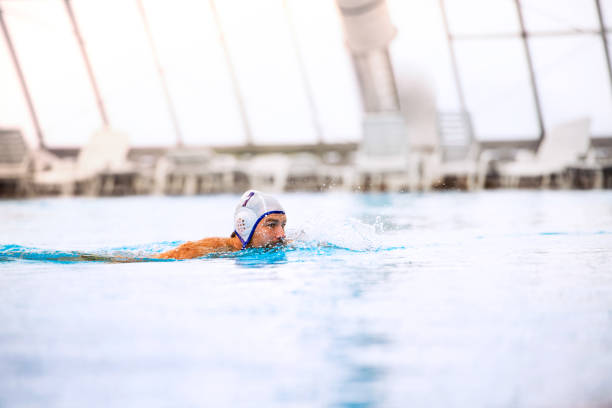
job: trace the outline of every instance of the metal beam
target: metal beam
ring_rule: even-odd
[[[283,0],[283,5],[292,42],[304,90],[305,90],[313,124],[316,134],[318,143],[323,144],[323,133],[312,91],[312,86],[306,71],[305,64],[300,49],[297,34],[289,6],[288,0]]]
[[[72,25],[73,30],[79,46],[86,68],[91,84],[94,93],[101,118],[105,127],[109,127],[109,121],[102,99],[88,55],[72,8],[71,0],[63,0]]]
[[[610,89],[612,92],[612,62],[610,54],[609,46],[607,38],[607,32],[603,17],[600,0],[595,0],[595,3],[598,15],[598,18],[600,26],[600,30],[599,32],[601,36],[604,50],[610,83]]]
[[[469,118],[465,96],[458,67],[458,63],[454,46],[454,39],[450,29],[444,0],[440,0],[439,3],[444,27],[448,42],[449,52],[451,59],[451,63],[461,110],[468,122],[469,129],[470,135],[469,133],[470,140],[473,140],[475,136],[471,125],[471,121]]]
[[[182,147],[184,143],[183,142],[182,134],[177,116],[176,111],[162,65],[159,57],[148,21],[142,0],[137,0],[137,3],[147,37],[151,50],[153,59],[157,69],[169,112],[175,133],[177,146]]]
[[[539,95],[531,53],[528,40],[528,34],[525,27],[521,4],[520,0],[515,0],[515,3],[519,20],[520,29],[520,33],[522,40],[526,58],[533,98],[534,99],[539,129],[539,141],[538,146],[543,140],[545,130],[540,99]]]
[[[572,30],[544,31],[529,34],[530,37],[559,37],[564,36],[587,35],[599,34],[600,30],[593,30],[576,29]],[[518,37],[515,33],[491,33],[489,34],[462,34],[452,36],[456,40],[488,40],[511,39]]]
[[[2,7],[0,5],[0,25],[4,35],[13,63],[19,79],[22,90],[29,112],[38,140],[40,149],[46,149],[46,147],[43,134],[33,102],[26,82],[25,77],[20,65],[8,28],[4,19]]]
[[[228,47],[218,11],[216,7],[215,0],[209,0],[209,3],[215,24],[218,32],[220,44],[223,51],[230,77],[239,111],[241,116],[247,145],[253,145],[253,138],[246,110],[238,80]]]

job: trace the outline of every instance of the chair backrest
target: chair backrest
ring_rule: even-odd
[[[308,175],[317,174],[321,168],[322,163],[320,158],[314,154],[304,152],[302,153],[295,154],[290,157],[290,164],[288,172],[292,175]]]
[[[581,118],[557,125],[547,132],[537,151],[537,159],[543,163],[558,164],[564,165],[573,162],[586,155],[590,146],[590,118]]]
[[[248,172],[252,174],[263,175],[272,175],[280,172],[284,174],[289,170],[290,162],[289,157],[283,154],[265,154],[256,156],[250,159],[246,166]]]
[[[77,166],[79,171],[85,173],[92,173],[119,168],[126,163],[126,160],[129,149],[129,139],[127,135],[123,133],[105,129],[94,132],[87,144],[82,147],[77,160]]]
[[[290,160],[285,154],[266,154],[253,157],[246,163],[245,170],[249,177],[251,184],[251,188],[279,192],[284,191],[287,180],[288,173],[290,165]]]
[[[470,116],[468,112],[456,111],[458,112],[438,112],[438,131],[439,135],[443,161],[454,161],[467,159],[474,155],[475,148],[477,144],[474,139],[473,130]]]
[[[28,165],[30,158],[30,152],[28,147],[21,132],[17,130],[0,130],[0,175],[11,176],[13,175],[18,176],[22,173],[26,173],[28,169]]]
[[[174,172],[189,174],[200,174],[208,169],[213,158],[214,154],[211,149],[205,148],[177,148],[168,151],[165,157],[172,166]]]
[[[365,156],[381,158],[399,156],[406,157],[408,146],[408,136],[405,121],[401,115],[388,113],[382,113],[380,114],[368,114],[364,120],[364,133],[362,141],[360,145],[360,152]]]

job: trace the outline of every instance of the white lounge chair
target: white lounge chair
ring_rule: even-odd
[[[590,119],[582,118],[555,126],[546,134],[535,155],[525,152],[521,152],[516,161],[499,165],[498,168],[503,185],[514,188],[519,187],[522,178],[541,178],[541,187],[549,186],[553,177],[562,179],[564,170],[569,166],[581,161],[587,156],[590,145]],[[561,185],[565,184],[561,179]]]
[[[248,169],[248,173],[250,178],[250,184],[253,189],[272,192],[281,192],[285,191],[290,165],[290,160],[285,154],[267,154],[266,155],[254,156],[246,165]]]
[[[238,182],[240,178],[239,173],[240,168],[238,159],[234,156],[230,154],[215,154],[211,159],[208,165],[208,169],[203,178],[200,188],[200,192],[205,193],[221,193],[232,192],[236,193],[244,191],[247,187]]]
[[[157,163],[155,180],[156,192],[174,195],[191,195],[200,193],[200,188],[201,180],[207,172],[214,153],[209,148],[193,149],[181,148],[168,151],[165,156],[159,159]]]
[[[469,114],[465,112],[439,113],[438,122],[438,130],[440,137],[440,162],[437,169],[438,174],[437,178],[440,184],[444,184],[452,178],[458,187],[463,187],[468,191],[484,185],[487,163],[480,160],[480,145],[474,138]]]
[[[389,113],[367,114],[364,120],[364,137],[355,157],[356,187],[363,190],[396,191],[408,189],[411,183],[409,171],[409,156],[408,133],[404,117],[399,112]]]
[[[78,191],[90,195],[99,193],[101,188],[99,176],[104,172],[111,175],[131,172],[131,167],[127,161],[127,154],[129,150],[129,140],[126,134],[105,129],[95,132],[86,144],[82,147],[76,160],[64,159],[51,160],[49,168],[34,172],[34,184],[36,189],[45,191],[58,190],[63,194],[72,194]]]
[[[300,153],[290,156],[290,164],[287,176],[287,180],[286,191],[319,191],[323,186],[325,177],[321,159],[317,156],[311,153]]]

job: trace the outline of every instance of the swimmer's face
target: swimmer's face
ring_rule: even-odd
[[[285,244],[285,227],[287,218],[285,214],[269,214],[258,224],[256,228],[250,243],[250,247],[271,247]]]

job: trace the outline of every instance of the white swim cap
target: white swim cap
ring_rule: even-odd
[[[244,249],[248,245],[259,222],[266,216],[270,214],[285,214],[284,210],[278,201],[273,197],[255,190],[248,190],[242,196],[235,209],[234,218],[234,222],[235,232],[242,244]]]

